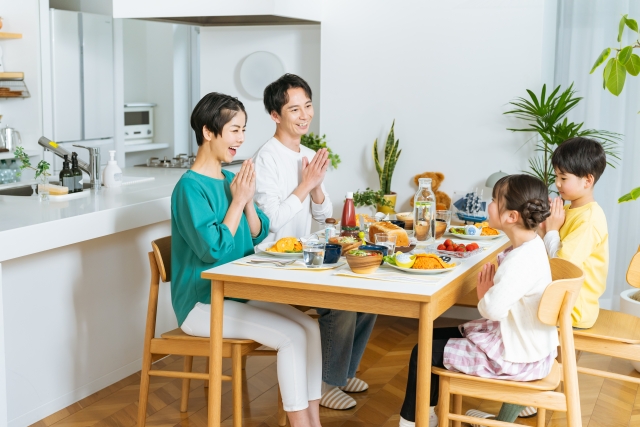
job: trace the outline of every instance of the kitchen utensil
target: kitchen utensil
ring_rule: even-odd
[[[13,128],[6,126],[0,130],[0,148],[4,148],[9,151],[13,151],[16,147],[22,144],[20,134],[18,131]]]
[[[270,263],[275,265],[279,267],[284,267],[288,265],[293,264],[297,260],[283,261],[272,260],[274,261],[268,260],[262,260],[252,259],[248,261],[251,263],[259,264],[264,263]]]

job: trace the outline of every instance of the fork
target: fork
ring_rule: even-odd
[[[257,263],[255,264],[265,263],[271,263],[279,267],[285,267],[285,266],[293,264],[296,260],[292,260],[284,262],[280,261],[272,260],[274,261],[268,260],[259,260],[253,259],[248,261],[251,263]]]

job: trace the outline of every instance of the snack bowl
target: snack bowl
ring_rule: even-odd
[[[387,246],[371,244],[365,244],[367,245],[362,245],[357,248],[360,250],[377,251],[382,252],[383,256],[387,256],[388,254],[388,250],[389,248]],[[383,263],[381,260],[381,264]]]
[[[338,236],[330,238],[329,243],[332,244],[336,244],[341,246],[342,248],[342,255],[343,255],[348,251],[353,249],[357,249],[362,243],[361,239],[355,238],[354,237],[353,242],[347,243],[342,243],[341,244],[340,239],[346,236]]]
[[[479,247],[479,248],[473,251],[467,252],[460,252],[441,250],[437,249],[438,244],[434,244],[427,247],[427,252],[445,256],[453,258],[468,258],[477,254],[481,253],[484,249],[483,247]]]
[[[337,263],[342,253],[342,246],[338,244],[332,244],[330,243],[325,245],[325,251],[323,263],[326,264],[332,264]]]
[[[381,251],[375,250],[366,250],[358,249],[346,253],[345,257],[350,268],[354,273],[361,274],[372,274],[378,269],[383,261],[383,255]],[[351,254],[350,252],[357,252],[367,252],[371,255],[360,256]]]
[[[404,226],[405,230],[412,230],[413,228],[413,212],[402,212],[400,213],[396,213],[396,219],[405,222]]]
[[[389,222],[399,227],[404,229],[406,227],[406,223],[405,221],[396,219],[397,220],[387,220],[387,222]]]

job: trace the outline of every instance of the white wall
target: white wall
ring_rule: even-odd
[[[2,115],[2,126],[7,125],[16,129],[21,133],[24,148],[33,149],[38,148],[37,141],[42,135],[42,102],[41,87],[39,2],[38,0],[3,1],[1,12],[3,23],[2,31],[20,33],[24,34],[22,39],[4,39],[0,40],[3,51],[5,71],[19,71],[25,73],[25,82],[31,95],[31,98],[12,98],[8,99],[0,98],[0,115]]]
[[[330,145],[344,160],[338,170],[330,172],[326,181],[337,215],[341,210],[345,192],[370,187],[379,188],[371,153],[374,138],[385,139],[394,117],[402,153],[392,181],[392,189],[399,193],[398,209],[409,209],[408,199],[417,191],[411,177],[425,171],[442,171],[446,177],[441,189],[451,194],[456,190],[466,190],[482,186],[489,175],[501,169],[511,174],[526,169],[526,159],[532,151],[530,146],[520,149],[526,136],[511,133],[505,128],[523,124],[502,115],[509,101],[518,96],[526,95],[525,88],[539,91],[542,85],[543,27],[544,2],[531,0],[514,2],[491,0],[441,2],[436,0],[405,2],[324,0],[323,5],[321,50],[322,100],[321,132],[326,133]]]
[[[200,44],[200,78],[201,95],[215,91],[238,97],[244,103],[248,116],[248,121],[245,142],[239,151],[238,158],[249,158],[275,131],[275,124],[264,110],[263,101],[250,96],[243,90],[239,80],[239,71],[243,60],[250,54],[257,51],[268,51],[278,56],[283,63],[285,72],[297,74],[304,78],[312,88],[316,114],[311,126],[311,131],[317,133],[320,116],[320,26],[282,26],[278,27],[201,27]]]

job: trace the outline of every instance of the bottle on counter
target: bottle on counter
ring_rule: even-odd
[[[73,173],[71,170],[68,157],[66,154],[64,157],[63,168],[59,175],[59,185],[69,188],[69,193],[72,193],[75,189]]]
[[[108,188],[112,188],[121,186],[122,182],[122,172],[120,168],[119,168],[115,159],[115,150],[109,150],[110,158],[103,172],[103,180],[104,186]]]
[[[355,207],[353,199],[353,192],[348,192],[346,196],[345,204],[344,204],[341,221],[341,226],[342,230],[341,235],[352,235],[357,236],[359,230],[356,226],[356,220]]]
[[[329,218],[325,219],[325,225],[324,229],[325,235],[325,239],[326,243],[329,243],[330,238],[335,236],[337,235],[337,231],[335,226],[336,222],[337,221],[333,218]]]
[[[71,168],[74,179],[74,188],[73,192],[83,192],[83,175],[82,171],[78,166],[78,156],[76,152],[72,152],[72,168]],[[70,191],[71,193],[71,188]]]
[[[419,178],[419,188],[414,198],[414,235],[417,241],[425,241],[432,244],[435,240],[436,203],[435,195],[431,187],[431,178]]]

